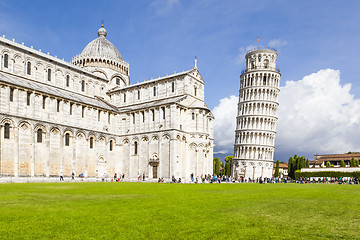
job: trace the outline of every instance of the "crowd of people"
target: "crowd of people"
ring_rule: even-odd
[[[175,176],[172,176],[170,183],[196,183],[194,184],[203,183],[261,183],[259,184],[268,183],[288,183],[293,182],[301,184],[316,183],[327,183],[348,184],[352,184],[359,185],[359,177],[325,177],[303,178],[298,178],[294,181],[287,177],[282,178],[278,177],[266,178],[254,178],[256,179],[242,177],[236,178],[230,176],[224,175],[220,176],[208,174],[203,175],[199,176],[194,176],[194,174],[190,174],[190,182],[185,182],[180,178],[175,178]],[[128,181],[128,179],[125,179],[125,173],[119,174],[115,173],[112,180],[106,173],[102,178],[101,177],[102,181],[109,181],[113,182]],[[150,180],[146,174],[139,174],[137,180],[140,181],[148,181]],[[158,178],[157,183],[169,182],[163,178]],[[64,181],[63,175],[61,171],[60,177],[60,181]],[[78,175],[80,179],[84,179],[84,175],[82,173]],[[74,180],[75,176],[73,172],[70,179]]]
[[[357,177],[342,177],[336,178],[338,177],[333,177],[327,178],[329,177],[317,177],[315,178],[298,178],[296,181],[296,183],[304,184],[311,183],[328,183],[347,184],[353,184],[358,185],[359,183],[359,178]]]

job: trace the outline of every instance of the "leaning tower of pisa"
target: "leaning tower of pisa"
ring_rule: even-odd
[[[280,71],[276,66],[277,54],[276,50],[265,48],[258,48],[248,52],[245,57],[246,61],[246,69],[241,72],[240,79],[240,84],[238,108],[236,122],[233,167],[233,175],[237,178],[251,179],[254,180],[258,178],[271,178],[272,176],[274,145],[275,141],[278,104],[280,77]]]

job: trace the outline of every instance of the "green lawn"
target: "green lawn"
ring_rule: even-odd
[[[346,239],[360,239],[360,186],[348,185],[316,184],[299,185],[289,184],[191,184],[124,183],[27,183],[25,184],[0,184],[0,239],[151,239]]]

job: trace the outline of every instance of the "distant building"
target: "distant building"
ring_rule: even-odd
[[[280,178],[287,177],[288,175],[288,163],[280,163],[279,166],[279,176]],[[273,165],[273,177],[275,172],[276,166],[276,162],[274,162]]]
[[[313,167],[326,167],[326,163],[328,162],[335,167],[340,167],[340,164],[343,159],[346,166],[346,167],[350,167],[350,161],[352,158],[360,160],[360,153],[350,153],[348,154],[332,154],[318,155],[314,155],[314,160],[312,161],[310,161],[310,168]]]

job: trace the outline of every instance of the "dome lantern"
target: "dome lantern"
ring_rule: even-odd
[[[107,36],[107,32],[105,28],[104,29],[104,25],[102,24],[100,29],[98,31],[98,37],[106,37]]]

